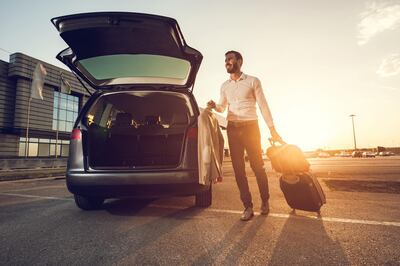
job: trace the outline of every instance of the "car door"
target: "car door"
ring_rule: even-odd
[[[59,53],[57,57],[82,79],[95,89],[104,90],[112,90],[121,86],[133,88],[138,85],[151,85],[161,89],[173,87],[173,88],[191,91],[202,59],[201,53],[187,45],[176,20],[172,18],[147,14],[120,12],[101,12],[71,15],[53,18],[52,22],[65,42],[69,47]]]

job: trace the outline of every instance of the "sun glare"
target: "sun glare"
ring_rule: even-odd
[[[300,147],[304,151],[312,151],[318,149],[328,149],[330,148],[329,144],[332,137],[331,131],[328,127],[319,125],[313,125],[315,126],[304,128],[293,128],[289,129],[289,132],[296,132],[296,134],[289,134],[288,138],[288,142],[292,143]]]
[[[321,111],[317,112],[309,108],[304,108],[295,112],[289,111],[284,117],[280,117],[280,121],[278,121],[279,127],[278,129],[284,140],[288,143],[299,146],[304,151],[313,151],[317,149],[327,149],[334,148],[332,142],[335,137],[336,132],[336,128],[332,127],[333,124],[326,113]]]

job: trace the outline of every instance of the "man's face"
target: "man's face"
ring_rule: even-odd
[[[225,57],[225,66],[228,73],[235,73],[239,71],[240,71],[241,65],[241,60],[237,60],[235,56],[236,55],[232,53],[228,53]]]

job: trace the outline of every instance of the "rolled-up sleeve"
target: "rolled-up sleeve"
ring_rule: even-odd
[[[221,113],[225,111],[226,108],[228,103],[227,98],[224,87],[222,86],[220,90],[220,99],[218,103],[217,105],[216,103],[216,107],[215,109],[216,111]]]
[[[256,78],[254,81],[254,88],[256,101],[259,107],[263,117],[268,127],[273,127],[274,125],[272,115],[268,104],[263,91],[260,80]]]

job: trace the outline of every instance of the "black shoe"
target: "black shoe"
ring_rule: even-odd
[[[270,210],[269,206],[269,202],[267,201],[268,202],[263,202],[261,206],[260,213],[262,215],[268,215]]]
[[[247,221],[251,219],[254,215],[254,213],[252,207],[247,207],[243,212],[243,213],[240,219],[243,221]]]

